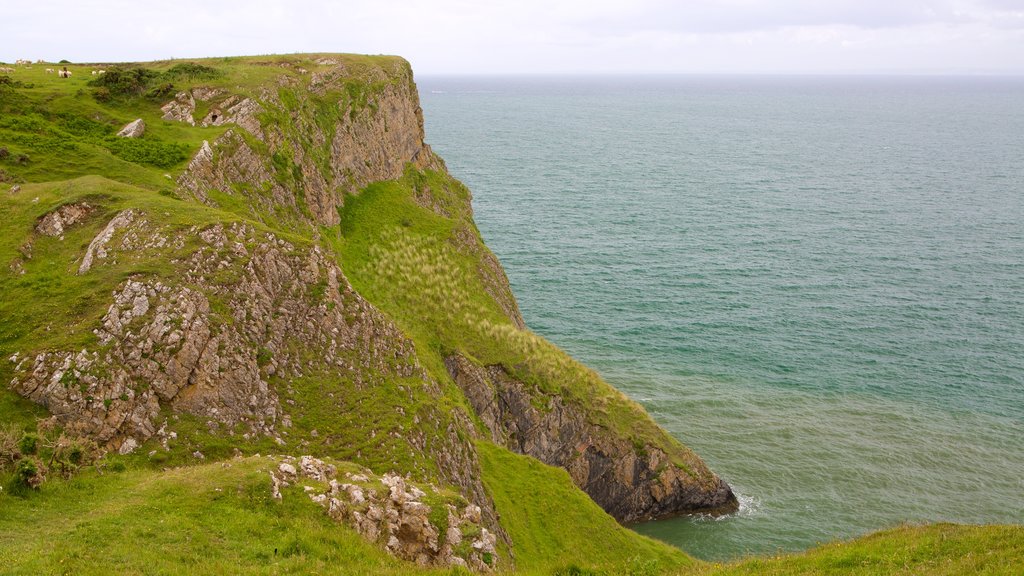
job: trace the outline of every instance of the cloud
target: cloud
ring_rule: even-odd
[[[146,0],[41,0],[11,3],[0,20],[0,61],[21,58],[85,61],[116,61],[249,54],[325,51],[400,54],[410,59],[419,73],[460,72],[709,72],[731,72],[994,71],[1024,73],[1024,2],[1011,0],[688,0],[520,0],[516,2],[487,2],[464,0],[395,0],[389,1],[181,0],[171,3]]]

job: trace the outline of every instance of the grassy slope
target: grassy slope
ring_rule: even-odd
[[[350,529],[333,522],[296,487],[285,490],[283,502],[271,500],[268,471],[274,462],[266,458],[252,457],[164,471],[140,470],[83,474],[71,481],[47,483],[41,492],[26,499],[0,494],[0,565],[4,574],[209,574],[367,574],[450,573],[421,571],[391,558]],[[493,448],[483,448],[484,466],[495,470],[489,482],[507,482],[514,487],[497,500],[499,511],[519,543],[520,574],[674,574],[688,576],[855,574],[866,575],[913,574],[1019,574],[1024,550],[1024,528],[1017,526],[966,527],[947,524],[893,529],[849,542],[828,545],[800,554],[722,564],[695,563],[652,541],[634,541],[611,529],[613,522],[572,486],[565,473]]]
[[[966,526],[947,524],[925,526],[907,526],[879,532],[848,542],[828,544],[803,553],[771,558],[754,558],[726,565],[706,564],[689,573],[705,576],[775,575],[779,576],[840,574],[849,575],[881,575],[914,574],[940,576],[987,574],[1018,575],[1024,572],[1024,526]]]
[[[69,482],[53,482],[28,500],[0,495],[0,563],[5,574],[182,574],[291,574],[338,573],[343,565],[346,573],[406,574],[408,567],[365,541],[357,532],[333,522],[295,486],[287,490],[281,503],[270,498],[269,469],[277,464],[267,458],[249,458],[158,472],[142,470],[85,474]]]
[[[104,311],[112,289],[133,273],[172,276],[176,271],[154,255],[123,261],[82,277],[73,274],[87,243],[113,214],[127,207],[143,208],[153,221],[174,228],[252,218],[247,206],[224,205],[225,212],[173,199],[169,192],[187,160],[165,167],[129,161],[113,153],[107,138],[124,123],[142,116],[154,150],[182,143],[190,156],[204,139],[214,140],[223,127],[200,128],[159,120],[159,102],[138,99],[100,103],[90,97],[89,70],[100,66],[71,66],[74,77],[60,81],[37,65],[13,76],[34,86],[0,92],[0,144],[12,153],[0,163],[6,175],[22,182],[22,191],[13,194],[0,182],[0,354],[0,382],[10,380],[5,357],[14,351],[71,348],[92,342],[91,327]],[[27,501],[0,495],[0,565],[26,573],[74,571],[279,573],[340,572],[406,573],[411,567],[397,564],[347,530],[334,525],[301,497],[278,504],[264,502],[266,482],[258,460],[235,461],[230,468],[206,465],[156,472],[154,465],[185,464],[192,449],[202,448],[210,458],[229,455],[231,442],[183,424],[181,450],[125,474],[86,475],[68,483],[53,482]],[[479,238],[468,211],[468,190],[443,174],[410,172],[400,181],[375,184],[345,206],[340,228],[319,230],[321,241],[335,253],[358,291],[395,319],[415,341],[425,366],[444,383],[443,356],[456,348],[484,363],[501,363],[540,388],[587,404],[605,426],[624,431],[637,423],[637,407],[598,381],[595,375],[540,338],[516,332],[484,290],[475,269],[476,259],[460,247],[459,232]],[[532,573],[568,572],[649,573],[655,568],[685,573],[748,573],[774,569],[781,574],[827,572],[871,562],[868,573],[885,573],[907,561],[914,570],[995,552],[989,565],[997,568],[1022,557],[1020,529],[935,527],[894,532],[785,559],[755,560],[723,567],[694,563],[680,552],[621,528],[570,484],[564,473],[487,444],[479,444],[485,481],[516,544],[518,567]],[[315,67],[310,56],[204,60],[227,75],[204,83],[251,95],[278,74],[298,75],[297,66]],[[24,277],[6,271],[38,217],[61,204],[83,199],[101,207],[85,224],[69,231],[63,239],[37,238]],[[43,411],[0,386],[0,421],[28,428]],[[353,69],[395,62],[387,57],[336,56]],[[308,407],[309,427],[326,428],[331,408]],[[449,217],[442,217],[414,201],[427,188]],[[301,246],[312,242],[307,229],[274,231]],[[465,403],[449,381],[444,401],[454,407]],[[269,445],[255,443],[242,450],[267,452]],[[658,429],[643,429],[640,436],[657,437]],[[309,381],[310,392],[330,383]],[[151,64],[154,69],[169,69],[171,62]],[[928,544],[945,536],[948,547]],[[127,459],[130,469],[146,459]],[[159,531],[159,525],[176,526],[174,531]]]

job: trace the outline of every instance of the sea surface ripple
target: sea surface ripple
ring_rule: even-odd
[[[680,518],[635,527],[707,560],[798,549],[906,522],[1024,523],[1024,78],[783,77],[688,77],[430,77],[419,80],[428,140],[474,193],[475,218],[486,240],[505,266],[528,325],[586,363],[646,407],[659,423],[696,450],[741,495],[742,512],[722,519]]]

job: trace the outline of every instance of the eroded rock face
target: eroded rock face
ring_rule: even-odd
[[[447,410],[429,400],[441,398],[441,387],[420,364],[413,343],[392,322],[353,290],[336,262],[315,245],[298,246],[275,235],[241,223],[182,228],[152,221],[151,215],[135,209],[119,212],[97,232],[82,257],[79,274],[93,274],[101,267],[156,258],[166,272],[161,275],[135,275],[119,283],[95,328],[96,342],[80,350],[51,350],[11,356],[12,390],[46,407],[69,433],[90,437],[107,450],[130,453],[154,437],[166,451],[178,436],[165,414],[189,414],[204,420],[210,430],[244,439],[268,435],[283,445],[294,430],[291,411],[297,397],[290,382],[306,377],[344,380],[344,388],[317,402],[332,402],[337,420],[359,437],[384,436],[397,453],[412,455],[406,471],[426,472],[479,504],[483,524],[500,539],[508,541],[483,485],[469,417],[459,410]],[[360,415],[363,406],[345,395],[373,397],[373,387],[400,381],[402,393],[388,410],[416,410],[413,424],[395,430]],[[41,226],[48,232],[79,218],[82,208],[59,210]],[[353,448],[352,460],[362,455]]]
[[[494,442],[568,471],[573,481],[607,512],[622,522],[632,522],[693,512],[722,513],[734,511],[738,506],[738,501],[727,484],[715,475],[696,457],[687,457],[687,470],[674,465],[672,458],[661,449],[648,445],[641,451],[629,441],[591,423],[583,411],[555,396],[545,395],[508,375],[500,366],[480,367],[458,354],[445,359],[448,370],[488,429]],[[546,406],[543,411],[535,406]]]
[[[464,567],[483,572],[493,571],[498,565],[497,536],[484,525],[481,507],[471,503],[443,504],[443,515],[434,514],[434,508],[424,501],[429,491],[439,498],[433,487],[421,488],[392,472],[378,477],[368,470],[358,474],[346,473],[341,482],[334,466],[308,455],[297,459],[287,456],[271,473],[271,494],[276,499],[283,499],[282,488],[301,482],[308,497],[323,507],[332,518],[351,526],[367,539],[383,546],[389,553],[422,566]],[[312,486],[303,480],[311,480],[322,485]],[[444,517],[443,525],[435,520]]]
[[[355,192],[373,182],[399,178],[409,162],[417,167],[443,169],[443,164],[424,142],[423,118],[411,72],[401,69],[386,73],[377,69],[373,77],[360,79],[377,88],[368,91],[364,101],[341,99],[335,105],[334,123],[328,126],[311,115],[291,113],[274,92],[266,90],[257,97],[222,94],[197,94],[198,89],[178,94],[175,100],[164,106],[165,118],[192,123],[196,100],[209,99],[213,104],[201,125],[218,125],[231,123],[266,146],[270,154],[256,153],[240,134],[231,130],[200,151],[178,181],[181,194],[210,204],[209,191],[216,190],[226,194],[244,194],[249,201],[273,212],[275,208],[286,207],[298,218],[312,217],[313,223],[330,226],[339,223],[338,209],[343,203],[344,194]],[[303,101],[333,92],[344,92],[345,82],[352,79],[344,64],[314,74],[308,89],[295,90],[296,98]],[[260,123],[260,112],[267,110],[290,114],[293,124],[287,130],[278,125]],[[274,156],[289,159],[288,166],[272,164]]]
[[[194,414],[228,426],[242,425],[253,434],[274,434],[283,415],[277,392],[268,382],[270,375],[294,376],[311,367],[296,355],[293,343],[299,342],[321,360],[322,366],[345,371],[427,379],[416,359],[412,345],[394,326],[351,289],[339,268],[315,247],[303,249],[245,225],[218,226],[175,233],[149,224],[144,216],[128,210],[117,215],[92,242],[83,261],[83,274],[89,271],[87,264],[138,250],[183,249],[187,235],[197,237],[201,246],[182,260],[183,273],[173,285],[155,278],[131,278],[121,285],[96,331],[98,346],[77,352],[50,351],[18,364],[12,388],[46,407],[65,425],[113,449],[119,449],[130,439],[138,445],[156,433],[156,417],[162,407]]]
[[[56,209],[43,216],[36,224],[35,231],[40,234],[53,237],[62,237],[66,229],[81,222],[94,212],[95,208],[87,203],[81,202],[82,203],[66,204]]]
[[[195,108],[195,99],[190,91],[183,91],[176,95],[175,99],[160,108],[164,112],[162,119],[167,120],[180,121],[195,126],[193,115]]]

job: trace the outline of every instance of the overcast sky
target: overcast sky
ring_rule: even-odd
[[[0,11],[0,61],[12,62],[18,58],[101,62],[319,51],[399,54],[411,61],[417,74],[595,72],[799,73],[1024,73],[1024,0],[512,0],[489,2],[482,0],[407,0],[311,1],[253,0],[67,0],[10,0]]]

